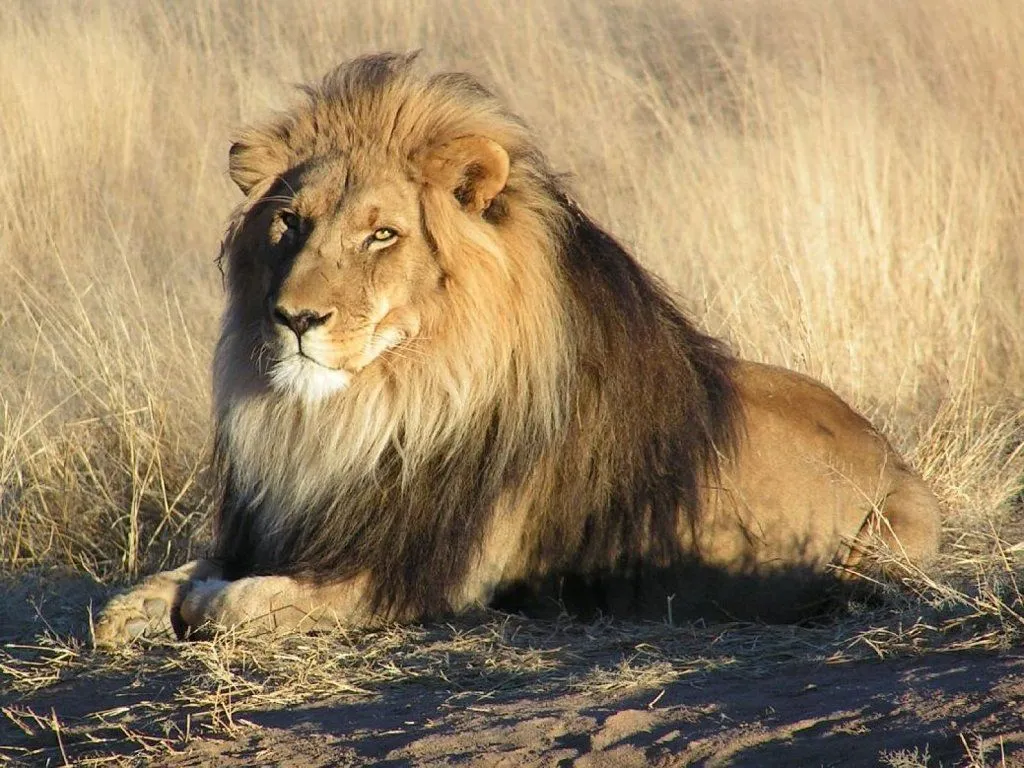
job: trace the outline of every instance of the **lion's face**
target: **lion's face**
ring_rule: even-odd
[[[237,321],[254,333],[251,354],[273,389],[313,403],[346,388],[355,376],[390,354],[402,356],[401,348],[443,316],[445,273],[438,258],[437,245],[424,218],[425,198],[433,192],[450,215],[477,218],[506,180],[509,160],[500,146],[478,137],[468,137],[433,148],[419,157],[398,159],[382,154],[371,156],[340,152],[315,156],[264,179],[243,222],[242,233],[230,255],[229,278]],[[235,161],[249,147],[232,152]],[[235,175],[247,192],[245,177]]]
[[[384,354],[418,335],[427,297],[437,291],[441,275],[422,226],[418,186],[396,170],[383,167],[358,179],[344,160],[322,163],[276,185],[255,228],[263,230],[266,246],[250,268],[263,274],[264,285],[262,329],[270,381],[275,388],[313,401],[344,388],[349,380]]]

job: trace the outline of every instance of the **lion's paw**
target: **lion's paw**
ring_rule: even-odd
[[[162,639],[175,639],[175,634],[171,619],[171,608],[178,585],[161,585],[148,583],[114,598],[105,606],[94,626],[94,640],[97,647],[111,648],[126,645],[139,638]]]
[[[206,577],[219,573],[218,567],[208,561],[201,560],[188,563],[174,570],[157,573],[127,592],[113,598],[102,610],[93,628],[95,645],[99,647],[112,648],[126,645],[140,638],[157,639],[175,639],[178,634],[174,614],[183,594],[193,579]]]

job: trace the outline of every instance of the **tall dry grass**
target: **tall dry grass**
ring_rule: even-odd
[[[471,70],[498,90],[534,126],[557,166],[573,173],[579,199],[671,284],[695,318],[746,356],[782,363],[822,378],[874,418],[914,460],[946,502],[950,568],[977,561],[1000,535],[1016,537],[1008,511],[1020,489],[1024,351],[1022,236],[1024,101],[1024,19],[1015,0],[834,0],[624,0],[602,4],[410,2],[312,4],[234,0],[8,1],[0,12],[0,376],[0,571],[55,563],[114,578],[183,559],[201,536],[216,491],[204,471],[208,447],[209,362],[222,297],[214,262],[224,219],[239,197],[224,174],[230,130],[288,101],[290,84],[317,76],[342,59],[373,50],[423,48],[426,66]]]

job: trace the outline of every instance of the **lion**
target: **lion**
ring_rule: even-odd
[[[210,557],[153,576],[108,604],[93,629],[98,646],[205,628],[304,631],[428,620],[481,607],[651,618],[686,614],[788,621],[807,615],[844,575],[883,568],[869,553],[885,547],[897,561],[924,567],[937,553],[941,521],[936,497],[875,428],[824,385],[789,370],[738,359],[688,320],[664,288],[572,199],[523,123],[475,79],[462,74],[419,75],[410,55],[384,54],[354,59],[307,88],[296,107],[242,133],[230,149],[229,174],[246,198],[230,219],[221,254],[228,297],[214,363],[215,463],[224,481]]]

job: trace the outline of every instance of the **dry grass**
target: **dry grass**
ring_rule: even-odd
[[[475,629],[398,629],[361,638],[284,639],[269,652],[231,637],[147,656],[98,658],[65,634],[52,633],[31,649],[8,647],[0,661],[11,690],[44,689],[56,680],[137,666],[177,673],[186,681],[169,707],[148,703],[152,723],[167,717],[179,700],[192,702],[197,722],[155,742],[134,726],[139,712],[95,716],[135,734],[142,749],[187,741],[194,727],[230,727],[239,699],[271,704],[330,695],[350,696],[404,679],[481,691],[517,676],[543,676],[593,690],[649,686],[715,665],[750,671],[788,653],[839,661],[852,655],[1007,645],[1024,634],[1022,614],[1024,374],[1024,226],[1022,16],[1014,0],[836,0],[691,0],[568,5],[546,0],[513,5],[486,0],[468,14],[460,3],[247,3],[240,0],[67,3],[15,0],[0,7],[0,205],[0,439],[0,574],[58,567],[113,583],[185,559],[202,541],[215,490],[207,477],[209,363],[221,298],[215,259],[223,221],[238,197],[224,174],[230,129],[286,101],[289,84],[316,76],[341,59],[369,50],[424,48],[427,65],[471,70],[502,92],[539,132],[557,166],[574,173],[578,198],[675,287],[695,318],[746,356],[788,365],[822,378],[881,425],[935,487],[946,507],[944,562],[935,573],[905,575],[911,597],[893,590],[887,604],[823,628],[575,628],[490,619]],[[623,649],[619,666],[588,667],[588,644]],[[27,728],[62,728],[55,718],[7,712]]]

